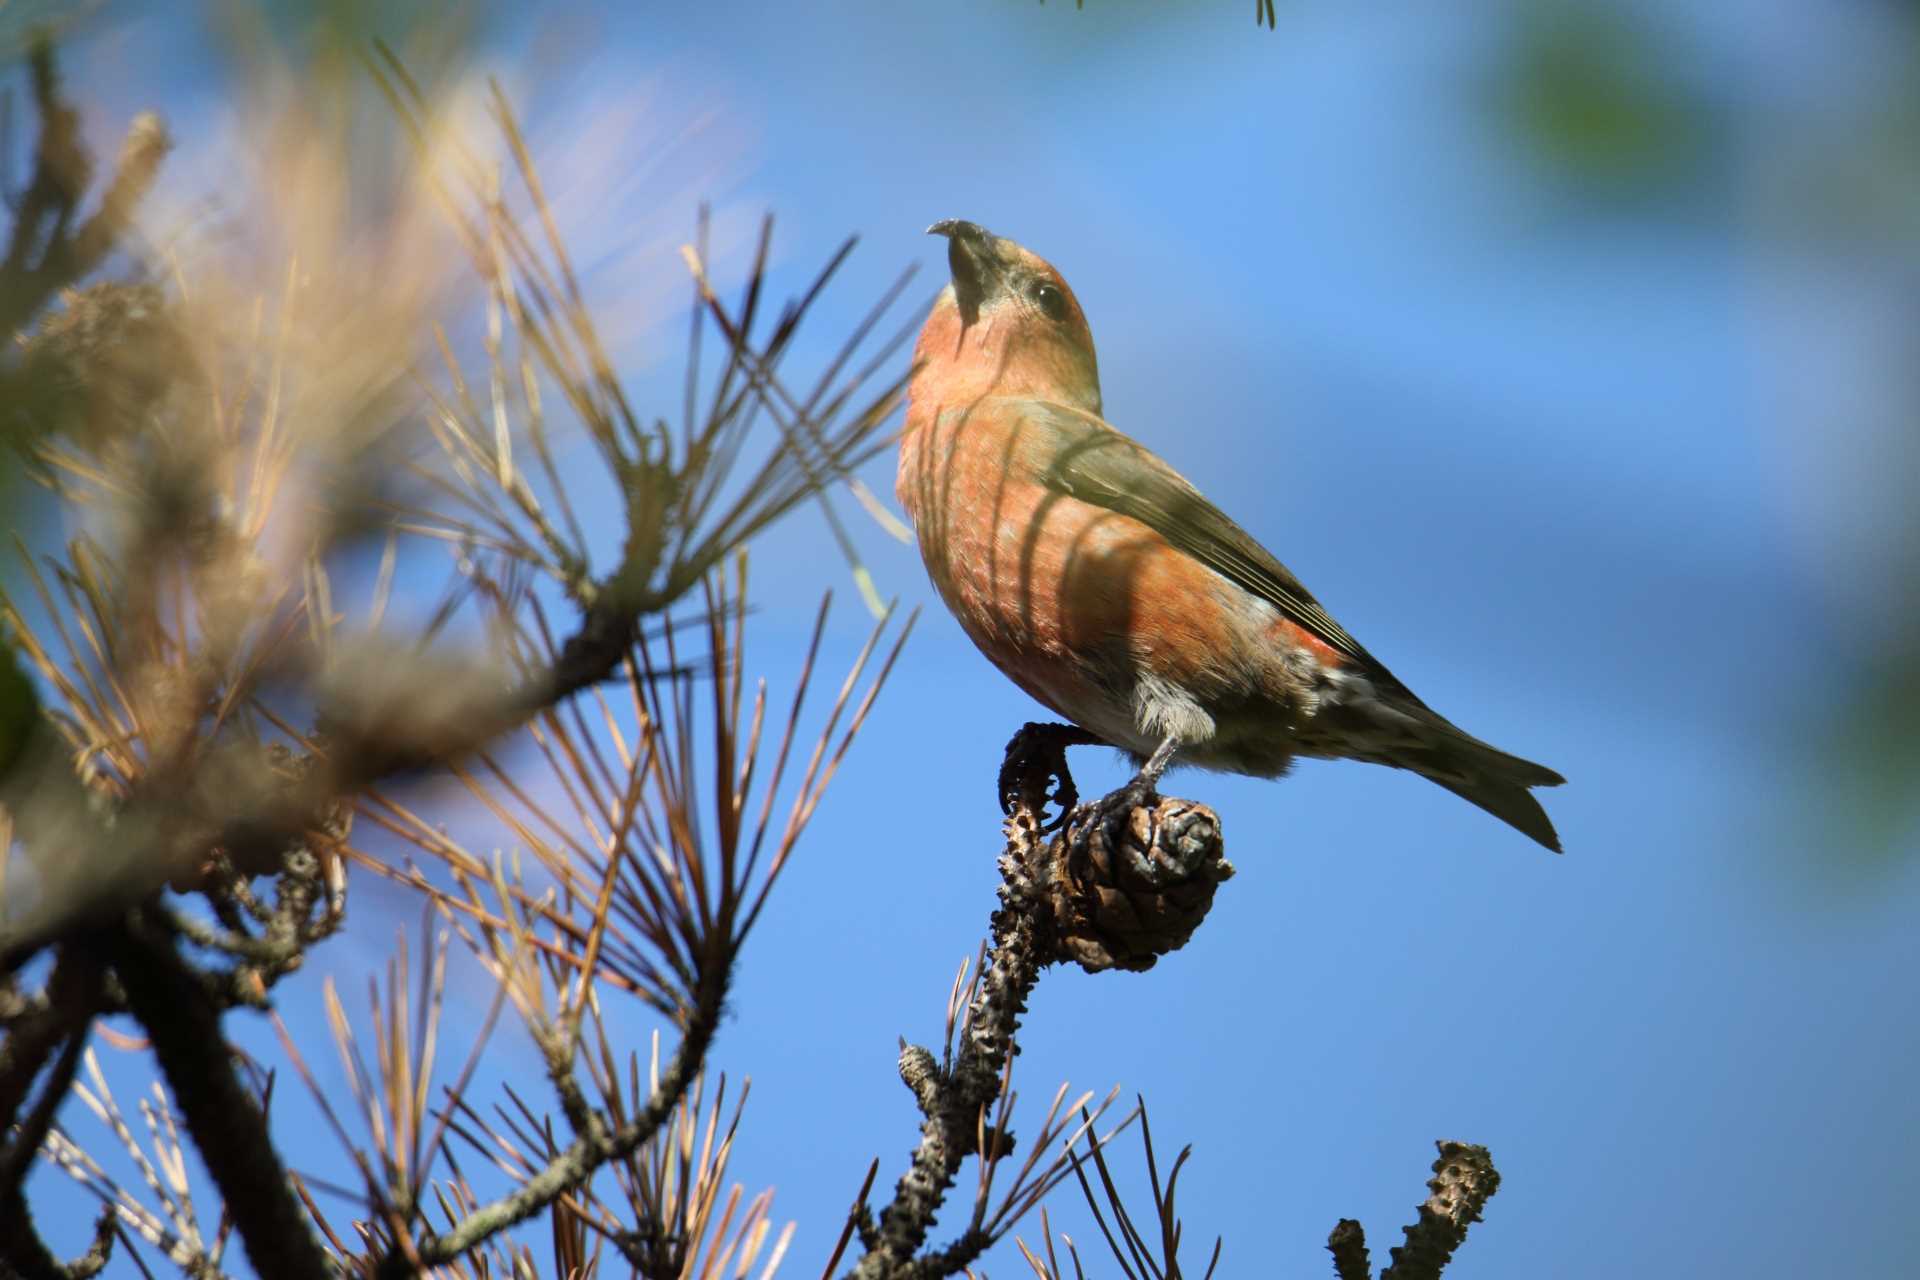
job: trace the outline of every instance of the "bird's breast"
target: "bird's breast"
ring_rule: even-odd
[[[1197,699],[1236,702],[1254,695],[1254,677],[1243,658],[1266,620],[1239,589],[1178,550],[1137,520],[1046,487],[1048,437],[1011,416],[910,414],[900,453],[897,494],[912,517],[929,575],[946,604],[982,652],[1023,688],[1063,715],[1126,746],[1142,740],[1135,692],[1144,673],[1192,691]]]

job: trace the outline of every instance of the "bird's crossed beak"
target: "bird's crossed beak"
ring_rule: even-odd
[[[978,224],[960,219],[945,219],[931,225],[927,232],[949,238],[949,266],[956,297],[964,323],[970,325],[977,318],[980,305],[1002,288],[1007,264],[1000,240]]]

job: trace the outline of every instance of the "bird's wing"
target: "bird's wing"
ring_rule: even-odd
[[[1048,437],[1042,481],[1050,489],[1142,522],[1183,552],[1276,608],[1282,615],[1398,693],[1423,706],[1327,612],[1284,565],[1160,458],[1095,416],[1048,401],[1008,399],[999,407]]]

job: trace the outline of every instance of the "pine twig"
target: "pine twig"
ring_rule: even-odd
[[[1391,1249],[1392,1263],[1382,1271],[1380,1280],[1437,1280],[1454,1252],[1464,1242],[1469,1225],[1480,1220],[1482,1210],[1501,1182],[1485,1146],[1443,1140],[1436,1144],[1439,1154],[1433,1166],[1434,1177],[1428,1182],[1430,1196],[1419,1208],[1417,1221],[1404,1229],[1405,1244]]]

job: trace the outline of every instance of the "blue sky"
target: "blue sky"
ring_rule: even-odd
[[[970,217],[1049,256],[1075,288],[1094,327],[1109,418],[1166,457],[1282,558],[1408,685],[1467,729],[1569,777],[1546,801],[1569,852],[1559,859],[1415,777],[1353,764],[1305,763],[1282,784],[1176,773],[1169,788],[1217,807],[1238,872],[1193,943],[1146,975],[1049,973],[1032,1005],[1017,1074],[1030,1101],[1058,1084],[1144,1094],[1165,1149],[1195,1148],[1182,1182],[1190,1240],[1226,1236],[1223,1274],[1317,1274],[1334,1220],[1360,1217],[1381,1260],[1417,1201],[1436,1137],[1487,1143],[1505,1180],[1452,1275],[1876,1274],[1908,1246],[1920,1023],[1903,980],[1920,968],[1918,870],[1911,825],[1883,850],[1835,818],[1848,796],[1817,754],[1832,710],[1900,607],[1897,502],[1885,445],[1911,429],[1914,240],[1821,230],[1813,179],[1901,82],[1915,34],[1892,6],[1687,3],[1642,12],[1703,122],[1700,149],[1682,174],[1631,192],[1597,191],[1524,151],[1497,103],[1518,5],[1447,17],[1411,6],[1282,5],[1278,31],[1254,30],[1247,5],[685,5],[645,16],[581,11],[496,21],[478,52],[525,110],[536,147],[577,148],[558,202],[633,389],[677,405],[676,247],[705,197],[734,236],[773,209],[782,277],[797,282],[850,231],[863,241],[797,368],[909,261],[936,288],[943,256],[921,230],[937,217]],[[895,1037],[937,1041],[947,986],[991,909],[999,747],[1037,708],[978,657],[932,596],[914,553],[866,526],[861,543],[883,591],[929,610],[749,948],[713,1063],[754,1086],[733,1169],[800,1224],[793,1274],[817,1268],[871,1157],[890,1187],[914,1138],[917,1117],[894,1073]],[[181,170],[207,172],[194,133],[232,84],[203,27],[130,16],[75,52],[111,68],[101,125],[158,104],[182,141]],[[825,528],[805,510],[756,550],[755,665],[781,687],[823,582],[839,588],[835,658],[849,656],[865,626]],[[315,964],[358,992],[407,907],[367,892],[360,941],[337,944]],[[84,1239],[84,1211],[42,1172],[55,1239]],[[295,1165],[338,1166],[322,1130],[289,1126]],[[533,1051],[506,1035],[488,1069],[531,1083]],[[1088,752],[1077,767],[1084,791],[1121,781],[1118,761]],[[1084,1241],[1092,1226],[1064,1194],[1055,1221]],[[331,1061],[320,1022],[307,1020],[310,1060]],[[865,478],[891,493],[889,460]],[[1024,1272],[1008,1249],[987,1270]]]

